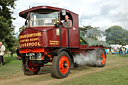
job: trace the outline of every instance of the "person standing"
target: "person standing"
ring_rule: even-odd
[[[122,50],[123,56],[125,56],[125,47],[123,47]]]
[[[119,52],[121,55],[122,53],[122,47],[120,47]]]
[[[5,50],[5,46],[1,43],[3,42],[0,42],[0,65],[2,61],[2,65],[5,66],[4,59],[3,58]]]

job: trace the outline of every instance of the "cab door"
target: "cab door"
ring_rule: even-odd
[[[68,35],[69,37],[68,29],[61,26],[60,29],[61,32],[59,33],[61,33],[60,36],[61,45],[59,46],[64,47],[69,47],[69,42]]]

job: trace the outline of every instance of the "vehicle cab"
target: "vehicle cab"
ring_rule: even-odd
[[[78,20],[78,15],[68,10],[55,7],[45,6],[36,6],[38,7],[33,7],[27,10],[23,11],[19,13],[20,16],[26,19],[25,23],[26,27],[26,29],[25,29],[21,32],[19,36],[20,44],[20,48],[24,48],[41,47],[59,47],[74,48],[78,48],[79,46],[79,37]],[[68,15],[70,20],[72,21],[72,27],[70,29],[62,27],[64,26],[62,25],[65,19],[65,15]]]

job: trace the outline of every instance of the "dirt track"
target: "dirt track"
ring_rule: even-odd
[[[46,67],[42,68],[39,74],[40,75],[28,76],[23,75],[23,73],[17,74],[13,77],[10,79],[1,79],[0,81],[0,85],[43,85],[41,84],[46,85],[51,85],[51,81],[53,85],[54,84],[58,84],[57,83],[65,81],[71,79],[85,75],[87,75],[93,73],[100,72],[106,70],[107,70],[118,67],[126,65],[128,65],[128,63],[126,59],[123,59],[123,61],[119,59],[113,59],[109,58],[108,60],[107,58],[107,63],[105,67],[104,68],[98,67],[89,67],[87,66],[79,67],[71,69],[70,73],[68,77],[63,79],[57,79],[52,77],[51,74],[51,67]]]

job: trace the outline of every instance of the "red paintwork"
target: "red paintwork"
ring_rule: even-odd
[[[61,35],[62,43],[62,47],[68,47],[68,29],[64,28],[62,28],[61,31],[62,37]]]
[[[26,35],[26,34],[32,34],[32,33],[40,33],[40,31],[42,36],[39,36],[39,37],[31,37],[31,38],[38,38],[39,39],[33,42],[39,42],[40,46],[27,46],[27,45],[26,46],[22,46],[22,44],[24,44],[24,43],[32,43],[32,41],[30,41],[30,38],[23,38],[23,39],[19,39],[20,42],[20,48],[30,48],[30,47],[54,47],[54,45],[50,45],[50,39],[51,41],[58,41],[58,45],[55,45],[56,47],[60,47],[60,35],[56,35],[56,30],[57,28],[52,29],[53,27],[50,27],[48,28],[46,27],[46,28],[35,28],[36,27],[28,28],[23,31],[20,34],[21,37],[22,35]],[[29,41],[28,42],[21,42],[22,40],[24,40],[24,39],[29,39]],[[47,32],[44,31],[45,29]],[[34,29],[37,29],[37,30],[34,30]],[[47,31],[47,30],[50,30],[50,31]],[[50,30],[51,28],[52,30]],[[37,30],[39,30],[38,32]],[[42,32],[43,30],[44,32]],[[34,28],[34,29],[33,29]]]
[[[79,49],[79,39],[80,41],[79,36],[79,31],[78,22],[79,24],[78,19],[78,15],[77,15],[73,13],[71,13],[73,20],[73,25],[72,29],[69,30],[69,46],[71,47],[75,47],[73,48],[78,47]],[[73,30],[73,26],[75,29],[76,30]]]
[[[35,43],[36,42],[37,44],[37,41],[39,45],[38,46],[34,45],[28,45],[30,42],[30,44],[33,43],[32,41],[22,42],[21,41],[23,41],[23,39],[18,40],[20,41],[20,47],[21,48],[27,48],[36,47],[34,48],[39,47],[68,47],[68,45],[71,49],[72,47],[75,48],[79,48],[79,36],[78,21],[78,15],[68,10],[65,11],[68,12],[72,15],[73,21],[73,26],[70,30],[69,28],[69,40],[68,37],[68,30],[67,28],[63,28],[62,26],[59,27],[59,28],[54,27],[56,26],[48,27],[30,27],[30,24],[29,27],[20,33],[20,36],[27,34],[38,33],[41,31],[44,31],[45,30],[48,32],[41,32],[42,36],[34,37],[30,37],[33,38],[37,38],[39,39],[33,42]],[[40,9],[44,10],[48,9],[55,10],[59,11],[59,13],[64,9],[58,8],[47,6],[37,6],[39,7],[34,7],[27,10],[23,11],[19,13],[21,17],[26,18],[26,15],[30,12]],[[60,28],[60,27],[62,28],[61,29],[61,35],[56,35],[56,29],[59,29],[60,32]],[[58,41],[58,43],[56,45],[50,44],[50,40],[51,42],[54,41]],[[24,39],[28,39],[30,40],[30,38],[26,38]],[[60,38],[61,36],[61,40],[60,42]],[[75,30],[72,29],[75,28]],[[50,30],[50,31],[48,31],[46,30]],[[33,30],[36,29],[38,30]],[[49,29],[53,29],[51,30]],[[69,42],[69,46],[68,44]]]
[[[104,47],[101,46],[92,46],[84,45],[80,45],[80,49],[100,49]]]
[[[45,52],[44,48],[32,48],[30,49],[20,49],[20,53],[27,53],[31,52],[32,53],[41,52]]]

